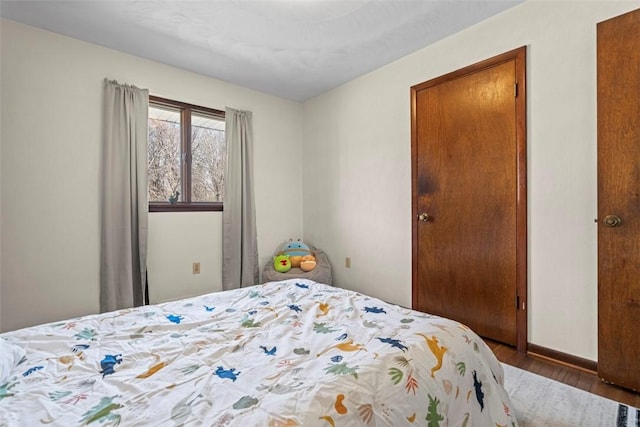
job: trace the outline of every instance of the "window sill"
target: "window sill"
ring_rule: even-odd
[[[149,212],[201,212],[205,211],[216,212],[223,212],[223,203],[190,203],[192,204],[181,203],[171,204],[167,203],[156,203],[152,204],[149,204]]]

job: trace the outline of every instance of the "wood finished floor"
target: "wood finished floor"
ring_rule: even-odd
[[[640,394],[620,387],[604,383],[597,376],[595,372],[590,371],[551,361],[534,355],[519,353],[512,347],[499,343],[488,340],[485,340],[500,361],[516,367],[575,387],[586,391],[636,407],[640,407]]]

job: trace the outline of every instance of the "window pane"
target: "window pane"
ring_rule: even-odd
[[[191,171],[192,177],[192,202],[222,202],[224,198],[223,192],[224,182],[225,144],[224,120],[200,114],[192,113],[192,167]]]
[[[179,191],[181,187],[181,164],[180,147],[181,143],[180,130],[180,111],[163,107],[149,106],[148,145],[148,178],[149,202],[162,202],[183,200],[179,195]],[[178,197],[174,197],[178,191]]]

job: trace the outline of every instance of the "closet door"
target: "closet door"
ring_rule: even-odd
[[[412,188],[414,219],[413,228],[413,308],[462,322],[482,336],[526,350],[526,234],[525,55],[526,51],[523,47],[412,87]]]
[[[640,9],[600,23],[597,27],[598,202],[598,373],[603,380],[636,390],[640,390],[640,335],[638,327],[640,320]]]

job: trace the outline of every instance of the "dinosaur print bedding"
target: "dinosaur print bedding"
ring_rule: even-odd
[[[167,303],[78,318],[0,334],[5,343],[18,346],[26,352],[0,387],[0,426],[118,426],[322,426],[516,426],[513,408],[502,386],[503,370],[487,346],[468,328],[453,321],[403,308],[354,292],[296,278]]]

